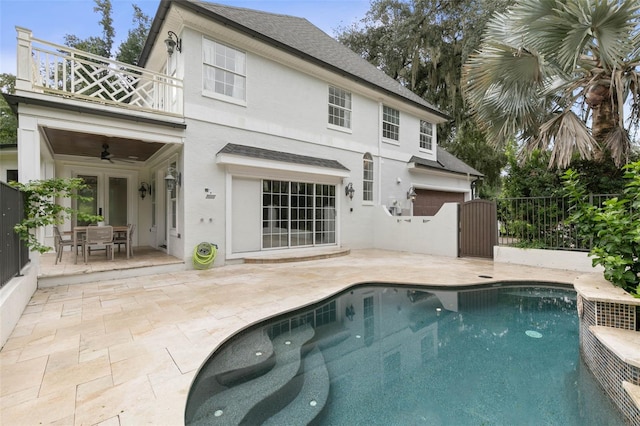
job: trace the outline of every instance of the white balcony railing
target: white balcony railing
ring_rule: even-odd
[[[182,115],[182,99],[183,89],[182,80],[168,75],[155,72],[64,46],[33,38],[31,31],[17,27],[18,35],[18,59],[16,89],[57,94],[74,99],[103,103],[130,109],[152,112],[159,112],[174,115]]]

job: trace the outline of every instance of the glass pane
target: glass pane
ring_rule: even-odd
[[[77,177],[83,179],[85,184],[87,185],[87,188],[78,191],[78,195],[92,198],[89,201],[77,200],[77,208],[79,212],[94,215],[98,214],[97,204],[98,190],[98,180],[97,176],[78,175]],[[78,226],[86,226],[90,224],[90,222],[79,220],[78,218],[77,223]]]
[[[109,189],[109,213],[108,217],[109,225],[115,226],[126,225],[128,224],[127,217],[128,206],[127,204],[128,200],[127,187],[127,178],[109,177],[108,181]]]

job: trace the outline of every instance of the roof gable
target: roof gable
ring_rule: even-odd
[[[362,84],[369,86],[424,109],[444,119],[450,119],[447,115],[381,71],[354,52],[303,18],[211,3],[197,0],[184,0],[177,3],[233,28],[238,31],[246,33],[278,48],[286,50],[311,62],[341,74],[346,74]],[[162,2],[155,17],[150,33],[139,63],[144,64],[168,10],[173,0]]]

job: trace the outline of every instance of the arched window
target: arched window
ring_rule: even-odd
[[[365,153],[363,160],[363,201],[373,201],[373,190],[374,172],[373,168],[374,166],[373,159],[370,153]]]

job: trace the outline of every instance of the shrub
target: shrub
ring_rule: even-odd
[[[615,285],[621,287],[635,297],[640,297],[640,161],[623,166],[625,183],[622,195],[605,201],[601,207],[591,205],[586,196],[587,191],[578,173],[569,169],[564,175],[564,191],[572,200],[575,204],[570,217],[571,222],[575,225],[579,234],[586,237],[590,236],[593,240],[592,249],[589,254],[592,258],[592,265],[600,265],[604,267],[604,277]]]
[[[52,249],[39,242],[34,230],[45,226],[62,224],[66,218],[76,215],[79,220],[85,220],[91,222],[96,222],[102,220],[101,216],[87,214],[59,204],[57,200],[61,198],[67,198],[90,201],[91,197],[85,197],[78,194],[78,190],[86,188],[83,179],[77,178],[64,179],[60,178],[32,181],[28,183],[11,182],[10,185],[17,188],[25,194],[25,218],[19,223],[14,226],[14,230],[32,251],[44,253]]]

